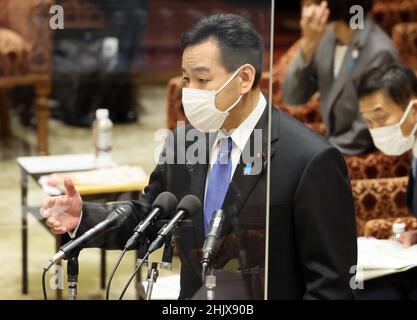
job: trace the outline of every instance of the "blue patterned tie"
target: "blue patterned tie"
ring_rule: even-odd
[[[213,212],[218,209],[221,209],[229,186],[232,169],[231,153],[232,147],[232,139],[230,138],[224,138],[220,140],[220,151],[216,163],[212,167],[208,179],[205,199],[204,204],[204,228],[205,234],[207,234],[209,225]]]

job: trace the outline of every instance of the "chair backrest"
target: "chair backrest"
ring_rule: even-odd
[[[397,177],[408,176],[411,169],[411,160],[412,156],[411,151],[399,156],[389,156],[382,153],[383,152],[376,151],[368,154],[357,156],[344,156],[348,167],[350,178],[354,180],[365,179],[392,178]]]
[[[392,31],[392,38],[395,45],[402,61],[406,65],[417,72],[417,22],[412,23],[400,23],[395,26]]]
[[[371,14],[375,22],[390,35],[395,25],[399,23],[417,21],[417,0],[378,0],[374,1],[374,5]]]
[[[107,23],[107,17],[101,8],[94,3],[88,1],[74,0],[64,0],[59,3],[63,7],[65,14],[65,28],[72,29],[102,29],[106,27]]]
[[[377,179],[355,180],[351,180],[352,188],[352,193],[354,198],[358,235],[363,235],[365,224],[370,220],[411,216],[411,212],[406,205],[406,196],[408,181],[408,177],[398,177],[400,178]]]

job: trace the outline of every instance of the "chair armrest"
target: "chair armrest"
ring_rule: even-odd
[[[16,74],[25,72],[27,69],[27,59],[30,49],[30,45],[26,42],[24,38],[12,30],[5,28],[0,27],[0,76],[8,76]]]
[[[8,0],[0,1],[0,25],[12,30],[21,36],[30,46],[30,50],[27,59],[28,72],[35,73],[50,73],[52,69],[52,30],[49,24],[51,16],[49,11],[54,2],[51,0],[28,0],[22,1]]]
[[[365,224],[364,229],[364,236],[369,237],[373,237],[379,239],[387,239],[391,236],[392,232],[392,226],[394,223],[401,222],[406,224],[406,231],[417,230],[417,220],[415,217],[411,217],[407,216],[407,217],[390,218],[380,219],[374,219],[370,220]]]

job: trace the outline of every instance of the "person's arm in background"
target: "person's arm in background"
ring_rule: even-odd
[[[294,200],[294,208],[295,234],[300,260],[304,268],[304,276],[306,284],[304,299],[352,299],[352,292],[350,286],[350,280],[355,275],[350,273],[352,266],[357,265],[357,241],[354,203],[348,173],[343,157],[338,150],[332,147],[328,147],[319,151],[315,154],[306,168],[299,183]]]
[[[368,128],[361,115],[358,110],[356,119],[352,122],[352,126],[346,131],[336,136],[336,135],[329,137],[328,140],[331,144],[338,148],[341,153],[347,155],[360,155],[365,153],[371,150],[373,145]]]
[[[290,105],[299,105],[307,102],[317,90],[317,77],[314,62],[314,55],[325,31],[326,24],[328,19],[329,13],[327,6],[327,2],[322,2],[320,6],[316,5],[311,5],[303,9],[302,17],[301,21],[302,37],[301,41],[302,45],[294,60],[289,67],[282,85],[282,92],[284,102]]]

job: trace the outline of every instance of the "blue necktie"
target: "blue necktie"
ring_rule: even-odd
[[[232,147],[232,139],[230,138],[224,138],[220,140],[220,151],[215,164],[213,165],[209,174],[204,205],[204,229],[206,235],[214,210],[221,209],[229,186],[232,169],[231,153]]]

